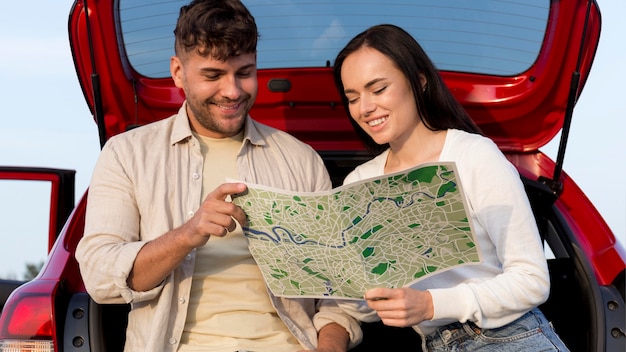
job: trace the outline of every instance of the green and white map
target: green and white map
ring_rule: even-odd
[[[465,197],[458,179],[454,163],[428,163],[406,171],[361,181],[322,192],[296,193],[248,183],[246,194],[235,196],[233,202],[244,210],[249,219],[243,231],[249,240],[249,248],[273,294],[277,296],[355,299],[362,299],[365,290],[376,287],[403,287],[429,276],[457,266],[480,262],[479,251],[467,214]]]

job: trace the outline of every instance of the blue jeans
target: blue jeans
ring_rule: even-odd
[[[535,308],[518,319],[502,327],[493,329],[482,329],[470,322],[462,323],[454,323],[441,327],[436,331],[426,336],[424,351],[435,352],[453,352],[470,351],[493,352],[528,352],[551,351],[569,351],[568,349],[555,332],[552,326],[539,309]]]

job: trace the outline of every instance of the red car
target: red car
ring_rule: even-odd
[[[494,140],[520,172],[545,243],[552,280],[550,299],[541,307],[572,351],[626,351],[626,315],[625,300],[626,252],[582,190],[561,170],[573,109],[590,71],[600,34],[601,18],[596,1],[527,0],[522,2],[397,0],[393,2],[327,1],[305,2],[295,0],[269,1],[245,1],[256,19],[261,35],[258,56],[259,94],[251,115],[259,121],[284,130],[312,145],[324,159],[336,186],[349,171],[371,157],[355,135],[343,109],[332,79],[333,59],[350,38],[373,24],[394,23],[406,29],[418,39],[440,70],[447,85],[486,134]],[[120,0],[77,0],[69,13],[69,34],[77,75],[99,131],[100,143],[133,127],[162,119],[176,112],[185,97],[169,77],[169,58],[173,53],[173,29],[182,1]],[[64,170],[49,170],[0,168],[0,178],[32,178],[44,171],[46,179],[58,186],[51,208],[50,254],[38,278],[15,289],[6,302],[0,318],[0,351],[115,351],[123,349],[128,305],[97,305],[86,292],[73,254],[84,227],[86,193],[74,209],[67,208],[67,198],[73,203],[73,174]],[[365,340],[356,350],[365,351],[419,349],[418,336],[409,328],[389,328],[379,324],[364,324]],[[563,137],[556,162],[538,150],[561,130]]]

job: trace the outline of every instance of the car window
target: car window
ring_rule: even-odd
[[[260,69],[270,68],[317,67],[331,66],[339,50],[354,36],[370,26],[383,23],[396,24],[410,32],[421,44],[440,70],[507,76],[515,75],[527,70],[537,58],[544,37],[550,6],[550,0],[495,1],[491,0],[439,0],[347,1],[325,0],[310,1],[292,0],[261,0],[257,1],[244,1],[256,19],[261,37],[258,46],[258,65]],[[162,1],[142,0],[119,0],[119,29],[130,66],[140,75],[157,78],[169,77],[169,59],[173,52],[173,30],[180,7],[189,0]]]
[[[0,179],[0,194],[8,194],[15,195],[19,193],[19,197],[3,197],[0,201],[0,256],[2,264],[0,268],[0,279],[25,280],[32,278],[36,272],[30,272],[28,267],[35,266],[38,272],[48,253],[48,243],[49,221],[49,207],[51,196],[51,187],[49,182],[39,181],[11,180]]]

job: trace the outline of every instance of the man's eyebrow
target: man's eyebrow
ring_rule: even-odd
[[[377,83],[385,80],[385,78],[381,78],[376,78],[370,81],[365,84],[365,88],[369,88]],[[344,92],[344,94],[353,93],[357,92],[353,89],[345,89]]]
[[[199,70],[206,73],[224,73],[228,71],[220,68],[209,67],[205,67]],[[257,66],[253,63],[239,67],[236,71],[238,72],[246,70],[253,69]]]
[[[217,68],[209,67],[203,67],[205,68],[201,68],[200,71],[206,73],[221,73],[225,72],[225,70]]]
[[[252,69],[256,68],[256,63],[251,63],[247,65],[242,66],[236,71],[240,71]]]

